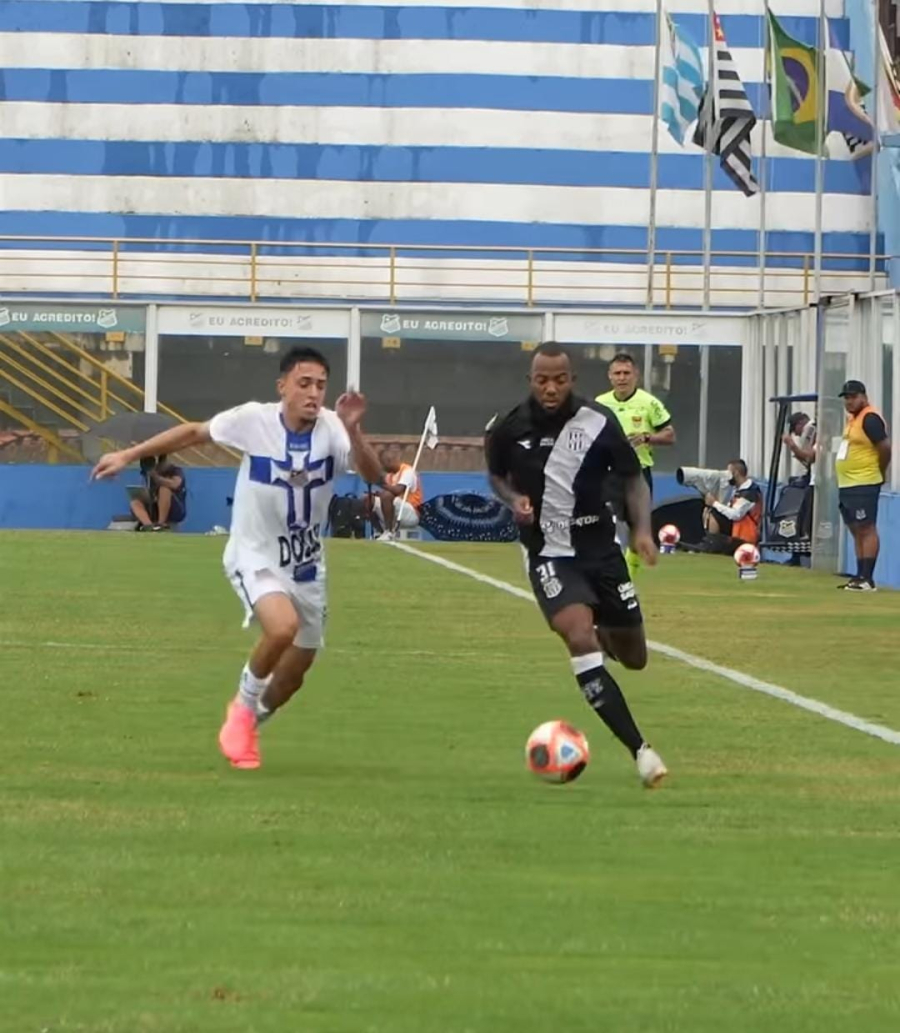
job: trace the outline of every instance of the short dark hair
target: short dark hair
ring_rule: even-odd
[[[743,476],[747,477],[748,469],[746,462],[740,458],[736,458],[729,461],[729,465],[736,466]]]
[[[569,357],[564,348],[557,341],[548,341],[540,344],[534,351],[534,356],[541,355],[553,358],[564,356]]]
[[[625,352],[619,352],[614,355],[609,364],[611,366],[616,363],[626,363],[632,366],[636,366],[637,364],[633,356]]]
[[[330,366],[325,356],[315,348],[307,346],[296,346],[289,349],[281,358],[279,364],[279,370],[282,375],[289,373],[297,364],[308,362],[318,363],[325,371],[330,376]]]
[[[796,433],[801,422],[805,421],[809,421],[810,418],[806,412],[798,411],[791,414],[788,421],[788,426],[791,433]]]

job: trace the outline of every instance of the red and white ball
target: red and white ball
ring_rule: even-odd
[[[565,721],[553,720],[539,725],[528,738],[526,745],[526,764],[534,774],[548,782],[563,783],[573,781],[583,772],[589,761],[590,754],[587,738],[577,729]]]
[[[756,546],[750,543],[742,543],[734,552],[733,557],[736,564],[740,567],[752,567],[757,566],[760,562],[760,553]]]
[[[661,546],[676,546],[680,541],[680,530],[673,524],[667,524],[659,529],[658,535],[658,539]]]

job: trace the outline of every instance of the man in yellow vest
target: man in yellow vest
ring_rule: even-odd
[[[675,432],[669,412],[660,400],[638,386],[638,370],[634,359],[627,353],[621,352],[614,356],[608,367],[608,375],[612,390],[597,396],[596,401],[614,412],[625,434],[635,451],[652,496],[652,468],[654,464],[654,447],[672,445],[675,441]],[[626,561],[632,578],[640,566],[640,560],[629,547],[626,551]],[[622,514],[617,511],[617,519],[621,521]]]
[[[848,417],[835,465],[839,491],[839,505],[842,516],[854,539],[857,562],[857,575],[840,587],[852,591],[875,591],[874,572],[880,545],[876,524],[879,496],[891,458],[891,447],[884,419],[869,402],[864,384],[857,380],[847,380],[840,391]]]

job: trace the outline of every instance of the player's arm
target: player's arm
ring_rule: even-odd
[[[675,444],[676,440],[675,429],[671,421],[671,414],[659,399],[654,397],[650,415],[651,432],[646,436],[646,444],[653,446],[670,446]]]
[[[91,479],[98,480],[114,477],[129,465],[143,458],[160,455],[168,455],[186,448],[212,442],[208,423],[185,423],[169,429],[129,448],[106,454],[100,460],[91,473]]]
[[[891,460],[891,445],[887,433],[887,429],[883,419],[875,413],[869,413],[864,417],[862,429],[876,449],[882,478],[886,480],[886,473]]]
[[[787,433],[782,437],[783,442],[788,448],[796,459],[803,463],[812,464],[815,460],[815,449],[813,446],[805,447],[794,439],[791,434]]]
[[[530,499],[515,488],[510,475],[509,462],[510,443],[502,425],[496,428],[493,420],[487,427],[484,445],[485,456],[491,488],[498,499],[511,510],[514,520],[521,524],[529,524],[533,522],[534,512]]]
[[[673,425],[670,423],[661,427],[654,428],[652,432],[647,435],[646,443],[652,446],[667,446],[674,445],[676,441],[676,433]]]
[[[384,473],[379,459],[374,449],[364,436],[361,429],[361,421],[366,409],[366,400],[360,392],[349,391],[339,396],[334,410],[344,425],[350,440],[350,455],[355,470],[367,483],[380,485],[383,479]]]

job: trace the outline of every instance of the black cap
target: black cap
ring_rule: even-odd
[[[791,414],[788,421],[788,426],[791,433],[796,433],[800,422],[804,420],[809,420],[809,416],[804,412],[798,411]]]
[[[842,397],[855,395],[866,394],[866,387],[860,380],[848,380],[843,385],[838,397]]]

